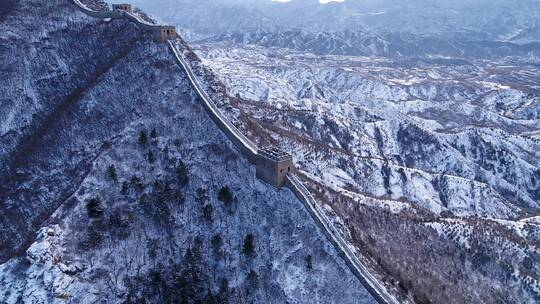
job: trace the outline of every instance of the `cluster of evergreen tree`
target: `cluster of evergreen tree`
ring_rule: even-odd
[[[165,303],[206,304],[214,304],[229,303],[232,291],[229,287],[228,279],[223,278],[219,280],[219,287],[216,291],[212,287],[211,278],[206,274],[211,272],[205,266],[202,262],[201,247],[201,243],[196,241],[194,245],[186,251],[182,263],[165,268],[159,268],[152,271],[147,275],[132,277],[126,281],[128,292],[124,303]]]

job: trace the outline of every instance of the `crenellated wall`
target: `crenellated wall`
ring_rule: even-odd
[[[128,12],[133,12],[133,9],[131,4],[113,4],[112,6],[113,10],[122,10]]]
[[[332,222],[324,213],[317,204],[313,196],[295,174],[287,174],[285,184],[303,204],[322,231],[353,273],[362,283],[362,284],[379,303],[395,304],[399,303],[396,298],[389,293],[368,270],[366,266],[362,263],[343,238],[338,230],[333,226]]]
[[[258,148],[254,143],[241,133],[242,132],[228,120],[202,88],[192,71],[188,63],[180,53],[176,47],[175,43],[169,40],[169,45],[177,62],[186,74],[194,90],[199,97],[203,106],[211,118],[217,125],[242,153],[251,163],[255,163],[258,156]]]

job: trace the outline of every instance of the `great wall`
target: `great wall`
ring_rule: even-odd
[[[178,65],[186,75],[201,104],[210,118],[236,147],[249,162],[255,165],[257,178],[277,188],[288,187],[302,203],[318,226],[352,272],[370,293],[378,303],[392,304],[399,303],[395,297],[388,292],[368,270],[364,264],[356,255],[323,211],[317,204],[313,196],[300,180],[296,174],[292,156],[278,148],[272,147],[259,148],[228,120],[208,95],[198,81],[183,53],[179,51],[178,35],[174,26],[153,24],[145,20],[140,16],[134,13],[130,4],[114,4],[112,9],[101,11],[93,10],[78,0],[69,0],[82,12],[89,16],[102,19],[126,19],[135,23],[143,30],[152,34],[154,41],[159,42],[167,42]]]

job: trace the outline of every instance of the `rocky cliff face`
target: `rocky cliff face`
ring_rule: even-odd
[[[0,25],[0,53],[3,78],[0,101],[1,178],[0,201],[0,303],[135,302],[144,299],[154,303],[215,301],[237,303],[316,303],[373,303],[372,299],[348,270],[291,192],[275,189],[256,180],[252,169],[207,117],[165,44],[155,44],[132,24],[121,20],[110,22],[86,17],[65,0],[41,1],[17,1]]]

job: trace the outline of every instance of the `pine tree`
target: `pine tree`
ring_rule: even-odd
[[[158,137],[157,132],[155,128],[154,127],[151,131],[150,136],[152,139],[156,139]]]
[[[115,166],[111,164],[107,169],[108,176],[114,181],[118,180],[117,179],[117,175]]]
[[[96,197],[89,200],[86,205],[88,216],[92,218],[96,218],[102,215],[104,211],[99,197]]]
[[[254,235],[250,233],[249,235],[248,233],[244,239],[243,250],[242,249],[243,254],[249,256],[253,255],[254,251]]]
[[[233,195],[232,192],[228,186],[225,186],[221,188],[218,194],[218,200],[222,201],[224,204],[228,206],[232,204],[233,199]]]
[[[147,155],[147,158],[150,164],[153,164],[155,161],[155,157],[152,151],[150,150]]]
[[[306,263],[307,269],[312,270],[313,268],[312,259],[312,255],[310,254],[308,254],[305,259],[306,261]]]
[[[148,139],[145,131],[143,130],[141,130],[139,136],[139,142],[141,145],[145,145],[147,143]]]

